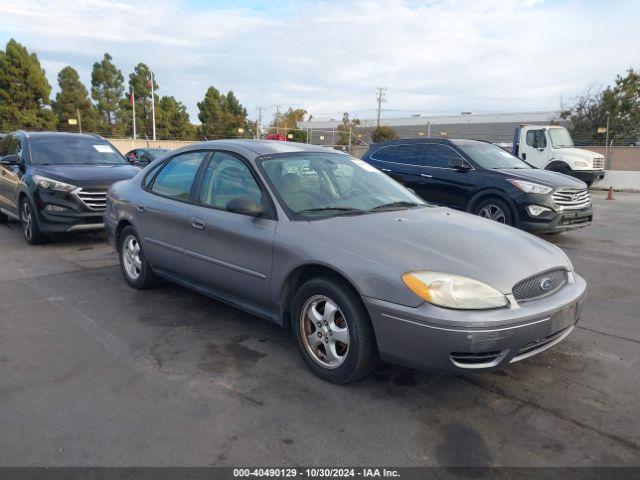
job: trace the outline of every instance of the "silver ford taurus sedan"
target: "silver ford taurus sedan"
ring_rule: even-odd
[[[272,141],[228,140],[195,144],[175,151],[149,165],[135,177],[110,187],[104,221],[109,238],[118,250],[124,279],[136,289],[151,287],[162,277],[260,316],[291,330],[305,362],[318,376],[335,383],[348,383],[368,374],[379,360],[427,370],[456,373],[497,369],[544,351],[569,336],[579,318],[587,283],[573,271],[571,262],[560,249],[528,233],[465,213],[429,205],[375,168],[346,154],[311,145]]]

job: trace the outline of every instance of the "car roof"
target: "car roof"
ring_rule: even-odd
[[[239,149],[248,150],[259,156],[282,153],[309,152],[327,152],[340,154],[341,152],[331,148],[308,144],[293,142],[270,140],[234,139],[229,139],[225,140],[218,140],[201,142],[189,145],[188,149],[199,148],[205,148],[209,149],[220,148]]]
[[[371,146],[379,147],[383,146],[404,144],[415,143],[437,143],[448,144],[452,143],[451,139],[442,138],[426,137],[422,137],[420,138],[400,139],[384,141],[371,144]]]
[[[41,131],[35,132],[21,131],[15,132],[24,134],[27,138],[32,139],[39,138],[37,139],[48,138],[76,138],[80,137],[83,138],[97,140],[95,139],[104,140],[103,138],[98,135],[66,132],[61,132]]]

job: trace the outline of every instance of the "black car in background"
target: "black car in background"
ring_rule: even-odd
[[[21,222],[26,242],[33,244],[46,242],[48,234],[56,232],[69,232],[99,230],[103,228],[102,216],[106,205],[106,191],[114,182],[130,178],[139,173],[139,169],[128,164],[124,157],[106,140],[96,135],[69,133],[45,132],[30,133],[17,131],[0,139],[0,223],[11,217]]]
[[[371,145],[362,159],[413,190],[426,201],[465,211],[526,230],[539,233],[554,233],[590,225],[593,216],[590,194],[585,183],[575,178],[555,172],[537,169],[499,147],[490,143],[476,140],[426,138],[388,141]]]
[[[160,157],[169,151],[169,149],[157,148],[137,148],[130,151],[126,153],[125,158],[133,165],[143,168],[154,160]]]

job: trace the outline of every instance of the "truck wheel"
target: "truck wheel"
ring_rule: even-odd
[[[508,204],[502,200],[496,197],[492,197],[480,201],[474,208],[474,213],[479,216],[485,218],[501,223],[512,226],[514,225],[512,212]]]
[[[352,290],[339,279],[330,277],[318,277],[308,281],[299,288],[293,300],[292,311],[293,332],[296,338],[296,342],[304,360],[310,369],[317,375],[327,381],[338,384],[345,384],[358,380],[372,371],[378,360],[375,337],[367,312],[361,300]]]

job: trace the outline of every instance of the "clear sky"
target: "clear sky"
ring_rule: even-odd
[[[376,86],[388,87],[384,116],[391,117],[426,114],[555,110],[591,85],[606,85],[630,67],[640,68],[640,0],[600,1],[560,0],[429,0],[258,1],[66,0],[0,0],[0,45],[13,37],[39,56],[55,93],[57,72],[68,64],[77,69],[88,88],[92,64],[108,51],[127,79],[135,63],[146,62],[155,72],[161,95],[173,95],[184,103],[197,124],[197,105],[210,85],[235,92],[253,118],[257,106],[266,107],[267,120],[275,105],[303,107],[316,118],[338,118],[347,110],[353,117],[368,118],[374,117]]]

